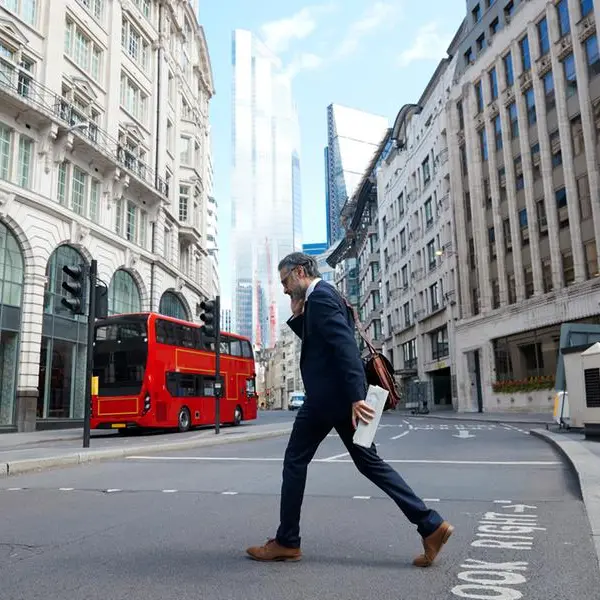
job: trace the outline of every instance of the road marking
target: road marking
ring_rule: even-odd
[[[233,496],[234,495],[238,495],[238,492],[232,491],[226,491],[221,493],[223,494],[221,495],[229,495]]]
[[[466,430],[464,429],[460,429],[462,430],[459,430],[458,434],[453,434],[453,437],[460,439],[464,439],[475,438],[476,436],[471,434]]]
[[[473,460],[445,460],[423,459],[385,459],[385,462],[392,464],[434,464],[467,465],[520,466],[556,466],[562,463],[559,461],[495,461]],[[202,461],[255,462],[282,462],[284,458],[272,457],[210,457],[194,456],[182,457],[178,456],[174,457],[170,456],[144,456],[140,455],[125,457],[129,460],[166,461]],[[354,463],[351,459],[336,458],[335,456],[324,459],[313,459],[312,463],[324,463],[331,464]],[[349,453],[340,456],[344,456]]]
[[[161,491],[164,493],[175,493],[179,490],[173,489],[165,489]]]
[[[120,489],[116,488],[106,489],[106,493],[113,493],[123,491]]]
[[[499,504],[509,504],[513,501],[509,500],[494,500],[494,503]]]
[[[63,487],[58,489],[60,490],[58,491],[72,491],[75,489],[71,487]]]
[[[330,462],[346,456],[349,456],[349,453],[347,452],[340,454],[324,459],[318,459],[316,460],[321,460],[325,462]]]
[[[410,433],[410,431],[406,431],[398,435],[391,438],[391,440],[396,440],[403,437],[408,434]]]
[[[24,488],[16,487],[10,487],[12,488],[8,488],[7,491],[20,491]]]
[[[353,496],[353,499],[366,500],[368,500],[372,498],[369,496]]]
[[[425,498],[424,497],[423,502],[439,502],[442,501],[438,498]]]

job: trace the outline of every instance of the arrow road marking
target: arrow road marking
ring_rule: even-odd
[[[526,509],[534,510],[538,508],[535,506],[520,504],[516,504],[514,505],[508,505],[504,506],[504,508],[509,509],[514,509],[515,514],[516,513],[524,513]]]
[[[468,430],[459,430],[458,434],[453,434],[453,438],[454,437],[461,439],[474,438],[477,436],[470,434]]]

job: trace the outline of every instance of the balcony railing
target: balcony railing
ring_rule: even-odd
[[[92,120],[64,98],[32,79],[23,71],[17,69],[8,62],[2,61],[0,72],[0,92],[4,92],[21,104],[31,107],[51,120],[62,121],[67,128],[84,123],[88,124],[86,128],[79,128],[72,130],[102,153],[107,155],[135,176],[164,196],[168,196],[168,183],[145,163],[139,159],[129,150],[96,125]]]

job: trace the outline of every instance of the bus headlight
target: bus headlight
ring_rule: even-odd
[[[151,406],[151,398],[149,393],[147,393],[144,400],[144,408],[142,414],[143,415],[145,415],[150,410]]]

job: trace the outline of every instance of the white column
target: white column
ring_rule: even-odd
[[[532,164],[531,145],[529,134],[529,123],[525,96],[520,89],[516,96],[522,166],[524,178],[524,188],[528,221],[530,249],[534,287],[534,295],[544,294],[539,242],[539,229],[534,194],[534,181]],[[532,23],[528,23],[528,38],[530,42],[530,52],[532,47],[536,48],[535,54],[537,57],[539,46],[537,39],[537,27]],[[534,74],[534,64],[532,55],[532,65],[530,74],[533,80]]]
[[[593,116],[593,109],[588,92],[589,86],[589,78],[587,66],[587,58],[583,45],[579,40],[579,29],[576,25],[581,19],[580,5],[578,0],[569,0],[569,11],[572,31],[573,49],[575,59],[577,83],[579,94],[580,110],[582,122],[587,172],[592,202],[592,206],[597,203],[600,198],[600,179],[598,168],[600,158],[597,154],[595,139],[595,124]],[[600,211],[594,209],[592,210],[596,248],[600,249]],[[596,7],[600,4],[600,0],[595,0]],[[593,18],[593,11],[588,16]],[[598,15],[598,7],[594,10]]]
[[[538,134],[540,149],[540,172],[543,184],[545,210],[548,226],[548,234],[552,273],[553,289],[560,289],[563,285],[563,276],[559,240],[558,216],[554,199],[553,172],[549,134],[547,126],[547,115],[545,93],[542,79],[540,77],[540,69],[542,65],[538,65],[533,80],[538,126]],[[548,72],[551,66],[548,64]]]
[[[551,57],[556,93],[556,107],[558,120],[566,194],[569,218],[572,252],[576,282],[584,281],[586,277],[585,270],[585,260],[581,236],[580,225],[581,221],[575,176],[573,170],[573,151],[572,147],[570,121],[568,115],[566,92],[566,83],[563,64],[557,57],[557,45],[560,35],[558,23],[558,18],[553,4],[547,6],[547,13],[550,41],[555,45],[551,50]],[[556,203],[553,202],[552,210],[556,211]],[[588,90],[580,90],[579,94],[585,94]]]
[[[469,168],[468,176],[470,193],[473,235],[476,251],[476,264],[478,277],[479,301],[479,308],[481,313],[490,311],[491,306],[491,287],[489,279],[489,249],[487,237],[487,229],[485,222],[482,204],[483,194],[483,188],[482,159],[480,149],[479,131],[474,119],[477,110],[474,86],[470,85],[464,108],[467,157]]]
[[[486,128],[488,140],[489,166],[489,173],[490,187],[492,198],[492,210],[495,233],[497,261],[497,271],[501,306],[507,304],[508,298],[506,272],[506,259],[504,233],[500,207],[501,202],[499,190],[498,163],[498,151],[496,150],[495,129],[493,120],[495,116],[491,120],[486,118]],[[501,58],[496,60],[496,71],[498,75],[498,82],[500,82],[500,75],[503,71]],[[500,95],[494,102],[498,111],[500,110],[501,102]],[[490,90],[489,95],[491,101],[491,87],[486,84],[485,91]]]
[[[468,246],[466,232],[466,221],[464,211],[464,192],[459,135],[460,128],[456,100],[451,100],[447,108],[448,114],[449,130],[448,134],[449,140],[449,156],[451,172],[456,175],[450,178],[452,203],[455,217],[456,247],[456,252],[458,256],[458,277],[457,300],[461,309],[460,318],[472,315],[472,306],[469,282],[468,251]],[[462,98],[463,104],[466,99]]]

